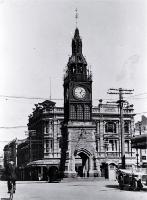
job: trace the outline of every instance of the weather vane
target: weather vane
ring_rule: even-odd
[[[75,12],[76,12],[75,14],[76,24],[76,28],[77,26],[79,14],[78,16],[78,9],[76,7]]]

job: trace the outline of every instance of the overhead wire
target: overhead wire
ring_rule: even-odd
[[[0,129],[13,129],[22,128],[26,128],[28,126],[1,126]]]
[[[42,97],[35,97],[23,96],[9,95],[0,95],[0,98],[5,98],[5,100],[13,99],[17,99],[32,100],[58,100],[56,101],[61,100],[65,100],[62,98],[56,98]],[[141,93],[134,95],[128,96],[127,99],[129,98],[140,99],[146,99],[147,97],[135,98],[136,96],[147,95],[146,91],[145,93]],[[108,98],[105,98],[101,100],[115,100],[118,98],[110,98],[112,99]],[[95,100],[99,100],[98,98],[94,98],[96,99],[92,99]]]
[[[0,95],[0,98],[5,98],[7,99],[5,100],[10,100],[6,98],[19,99],[32,100],[64,100],[61,98],[56,98],[52,99],[43,97],[33,97],[23,96],[7,95]],[[25,125],[21,126],[11,126],[9,127],[5,126],[1,126],[0,129],[14,129],[23,128],[27,128],[27,126],[23,126]],[[132,95],[126,98],[142,99],[146,99],[147,97],[137,98],[133,98],[136,96],[146,95],[147,93],[145,92],[146,93],[141,93],[134,95]],[[110,99],[110,98],[108,99],[101,99],[104,100],[111,100],[109,101],[113,100],[117,100],[117,98]],[[145,112],[135,113],[136,115],[139,114],[143,114],[147,113],[146,110]],[[99,100],[98,98],[96,99],[92,99],[95,100]]]

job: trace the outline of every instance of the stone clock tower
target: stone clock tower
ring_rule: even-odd
[[[81,39],[79,35],[79,30],[76,28],[74,37],[72,41],[72,54],[68,62],[66,72],[64,79],[64,111],[65,115],[64,118],[66,123],[70,120],[75,121],[81,121],[85,122],[87,121],[91,121],[92,115],[92,78],[91,74],[87,68],[87,63],[82,53],[82,43]]]
[[[95,123],[92,122],[92,76],[91,72],[87,68],[87,63],[82,53],[82,41],[80,37],[78,28],[76,28],[74,36],[72,40],[72,55],[69,59],[64,77],[64,120],[62,128],[61,156],[61,161],[60,165],[61,171],[65,174],[63,175],[67,177],[76,176],[94,176],[95,173],[97,173],[97,168],[95,140],[95,136],[96,128]]]

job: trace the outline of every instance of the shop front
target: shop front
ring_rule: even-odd
[[[27,171],[28,173],[27,179],[29,180],[36,181],[48,181],[55,180],[57,177],[59,166],[59,162],[61,161],[57,160],[36,160],[38,161],[33,161],[27,164],[27,165],[25,169],[26,173]]]

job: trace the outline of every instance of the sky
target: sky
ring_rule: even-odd
[[[83,53],[93,73],[93,106],[98,105],[98,99],[107,99],[118,98],[118,96],[107,94],[108,88],[117,88],[134,89],[132,96],[125,95],[130,103],[134,104],[135,114],[136,112],[135,121],[140,120],[142,114],[146,115],[147,109],[147,50],[147,5],[146,0],[0,0],[0,152],[2,152],[4,145],[9,141],[15,138],[21,139],[26,137],[27,127],[15,128],[11,127],[27,126],[28,121],[28,117],[32,112],[35,103],[41,102],[44,100],[34,99],[11,98],[4,96],[33,97],[48,98],[57,99],[55,98],[63,99],[63,81],[64,69],[71,54],[71,41],[73,37],[76,25],[75,22],[75,10],[77,7],[79,16],[78,21],[78,26],[83,44]],[[63,101],[56,101],[56,106],[63,106]]]

